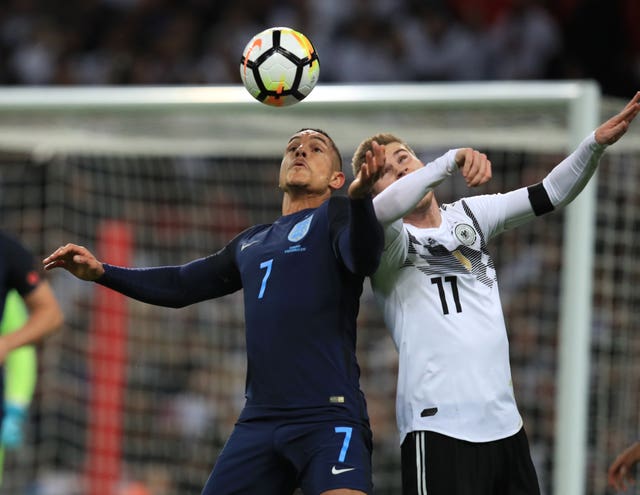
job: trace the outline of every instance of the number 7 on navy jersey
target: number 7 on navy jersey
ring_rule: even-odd
[[[258,295],[258,299],[262,299],[264,295],[266,288],[267,282],[270,276],[272,268],[273,259],[268,259],[270,260],[265,261],[260,264],[260,269],[266,269],[261,285],[260,290]]]

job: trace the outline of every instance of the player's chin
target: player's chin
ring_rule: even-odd
[[[288,171],[286,178],[286,184],[294,186],[301,186],[309,183],[310,178],[310,174],[308,169],[303,167],[294,167]]]
[[[307,180],[296,179],[286,180],[285,184],[284,191],[294,192],[295,191],[307,190],[309,187],[309,181]]]

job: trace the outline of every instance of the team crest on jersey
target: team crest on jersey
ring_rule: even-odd
[[[460,243],[466,246],[470,246],[474,244],[477,236],[475,231],[471,225],[465,224],[460,224],[456,225],[454,232],[456,237]]]
[[[313,216],[312,214],[296,224],[290,231],[288,236],[288,240],[292,242],[298,242],[304,238],[308,233]]]

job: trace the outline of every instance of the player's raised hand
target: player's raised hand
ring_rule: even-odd
[[[87,248],[73,244],[67,244],[59,248],[42,261],[46,271],[55,268],[63,268],[82,280],[91,281],[98,279],[104,272],[103,266]]]
[[[370,144],[372,149],[366,152],[365,160],[353,182],[350,185],[348,191],[349,197],[353,199],[361,198],[371,193],[374,184],[380,178],[386,162],[385,151],[385,146],[374,141]]]
[[[485,154],[471,148],[461,148],[456,152],[455,161],[468,187],[475,187],[483,184],[489,181],[492,176],[492,170],[490,161]]]
[[[640,459],[640,442],[635,442],[618,456],[610,466],[608,472],[608,484],[619,491],[626,491],[629,484],[634,482],[633,475],[633,467]]]
[[[622,110],[616,115],[605,122],[596,129],[595,134],[595,141],[600,144],[611,145],[620,139],[626,132],[630,124],[640,111],[640,91],[638,91]]]

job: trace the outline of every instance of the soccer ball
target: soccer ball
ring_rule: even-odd
[[[312,90],[318,81],[320,69],[318,55],[308,38],[301,33],[287,27],[274,27],[265,30],[254,36],[247,44],[242,55],[240,65],[240,73],[243,84],[253,97],[264,104],[275,106],[285,106],[294,104],[304,99]]]

